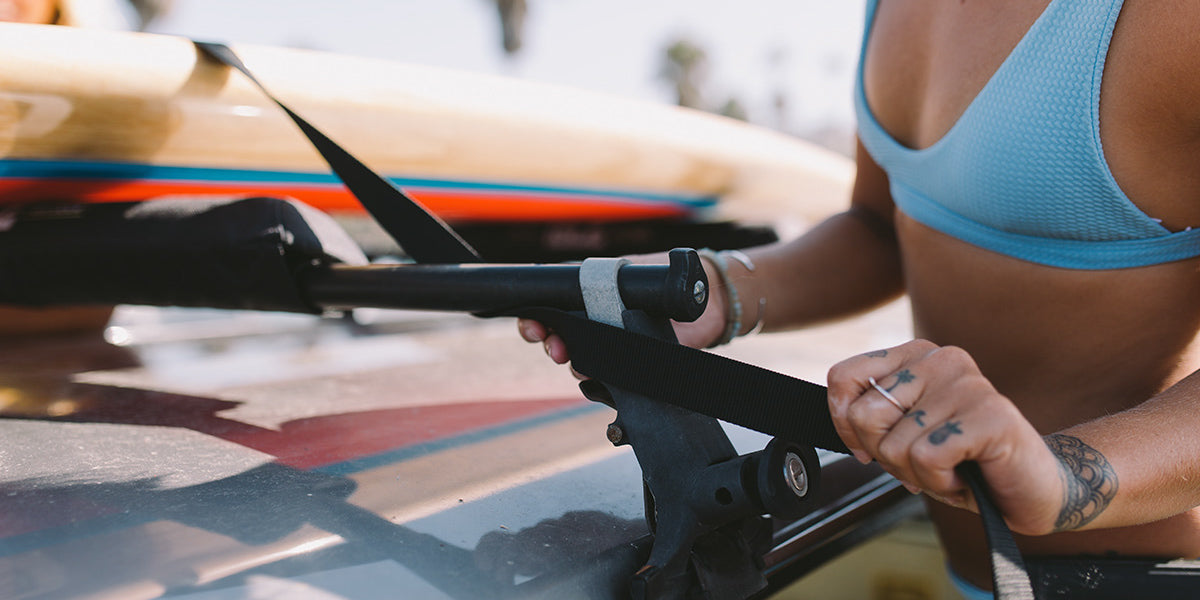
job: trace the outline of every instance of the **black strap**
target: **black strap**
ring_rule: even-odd
[[[770,435],[840,453],[849,452],[834,428],[827,406],[826,387],[710,353],[642,335],[553,309],[525,309],[514,315],[537,320],[552,328],[567,343],[573,368],[580,373],[615,386]]]
[[[980,513],[988,542],[992,573],[994,596],[1001,600],[1031,600],[1035,598],[1027,568],[1010,530],[987,492],[986,483],[978,465],[972,461],[958,466],[958,472],[965,480],[973,494]]]
[[[198,49],[216,61],[238,70],[257,86],[293,120],[355,197],[404,250],[406,254],[419,263],[475,263],[481,260],[476,251],[442,221],[391,183],[377,174],[275,98],[251,73],[234,52],[222,43],[194,42]]]
[[[554,309],[527,309],[506,314],[536,319],[552,327],[567,343],[575,370],[626,390],[780,438],[840,453],[849,452],[835,431],[827,405],[827,389],[820,385],[677,344],[672,344]],[[242,72],[291,117],[364,207],[416,262],[479,262],[479,255],[444,223],[378,175],[281,103],[258,82],[231,49],[222,44],[196,42],[197,48],[218,61]],[[991,549],[995,595],[999,600],[1034,600],[1024,563],[1007,526],[988,495],[977,465],[965,463],[960,469],[977,500]]]
[[[849,452],[833,426],[827,403],[827,389],[823,386],[702,351],[640,335],[554,309],[526,309],[517,316],[535,319],[553,328],[569,347],[573,368],[585,376],[696,412],[787,440],[841,453]],[[969,461],[958,468],[978,504],[988,542],[992,565],[994,596],[1002,600],[1034,600],[1031,583],[1023,560],[1012,534],[989,496],[979,465]]]

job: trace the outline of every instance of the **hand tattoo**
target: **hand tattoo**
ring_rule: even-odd
[[[939,445],[945,442],[952,434],[963,434],[959,426],[961,422],[948,421],[940,427],[931,432],[928,437],[928,441],[934,445]]]
[[[1077,529],[1092,521],[1104,511],[1117,493],[1118,482],[1115,470],[1101,453],[1075,437],[1061,434],[1052,434],[1043,439],[1060,463],[1059,473],[1064,485],[1063,505],[1055,524],[1056,531]]]

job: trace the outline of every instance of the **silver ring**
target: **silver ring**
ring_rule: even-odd
[[[889,391],[881,387],[873,377],[868,377],[869,384],[887,400],[904,414],[909,410],[901,404]]]

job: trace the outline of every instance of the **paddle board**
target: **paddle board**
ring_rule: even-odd
[[[606,222],[651,219],[769,221],[786,214],[815,220],[841,206],[852,170],[849,160],[800,140],[748,124],[700,112],[539,83],[323,52],[234,44],[235,52],[276,96],[442,218],[452,223]],[[0,23],[0,204],[58,200],[97,202],[139,200],[167,196],[288,195],[337,215],[361,210],[286,116],[240,74],[199,57],[190,40],[163,35]]]

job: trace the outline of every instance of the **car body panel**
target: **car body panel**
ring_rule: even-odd
[[[372,324],[339,319],[224,313],[133,308],[121,311],[107,334],[124,345],[75,338],[29,339],[0,346],[0,596],[17,598],[66,597],[147,598],[178,594],[206,598],[268,597],[277,594],[338,598],[616,597],[625,594],[629,576],[649,550],[639,469],[630,448],[611,446],[603,435],[612,409],[583,399],[570,375],[517,337],[510,321],[396,312]],[[810,515],[791,523],[778,522],[775,548],[765,559],[774,581],[790,580],[848,545],[911,512],[904,492],[879,469],[825,453],[824,496]],[[732,356],[810,377],[842,352],[903,335],[903,308],[895,307],[862,324],[739,341],[726,351]],[[729,425],[726,429],[739,452],[758,450],[767,437]]]

